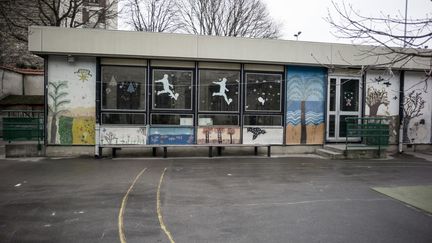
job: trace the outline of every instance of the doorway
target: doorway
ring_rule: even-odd
[[[342,77],[330,76],[329,79],[327,93],[327,119],[326,140],[330,142],[342,142],[346,141],[346,123],[345,118],[350,117],[361,117],[361,78],[357,77]],[[349,138],[349,141],[356,141],[356,138]]]

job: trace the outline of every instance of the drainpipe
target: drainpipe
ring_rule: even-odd
[[[399,98],[399,138],[398,149],[399,153],[403,153],[403,133],[404,127],[403,123],[404,117],[404,81],[405,71],[402,70],[400,73],[400,79]]]

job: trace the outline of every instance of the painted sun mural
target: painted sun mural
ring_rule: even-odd
[[[95,145],[95,80],[96,62],[95,58],[76,58],[75,62],[67,62],[67,58],[63,56],[50,56],[48,60],[48,123],[47,132],[49,144],[74,145]]]
[[[324,121],[325,95],[325,90],[326,70],[323,68],[305,67],[289,66],[287,69],[287,83],[286,87],[287,92],[286,115],[286,144],[322,144],[324,141],[324,134],[325,128]]]

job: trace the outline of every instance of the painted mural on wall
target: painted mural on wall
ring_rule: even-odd
[[[403,123],[404,127],[403,132],[403,137],[404,143],[421,144],[428,143],[432,143],[432,126],[431,122],[432,112],[432,81],[426,77],[425,73],[419,72],[406,72],[404,88],[404,118]]]
[[[102,145],[123,144],[147,144],[147,135],[145,127],[118,127],[104,126],[100,128],[100,142]]]
[[[365,115],[373,117],[386,117],[390,128],[389,141],[390,144],[394,144],[398,143],[399,117],[399,93],[400,85],[399,78],[399,73],[386,70],[380,71],[368,71],[366,75],[366,80]]]
[[[283,127],[258,127],[253,126],[249,127],[244,127],[243,130],[243,144],[282,144],[283,142]]]
[[[187,127],[150,127],[148,134],[148,143],[151,144],[194,144],[195,140],[194,135],[194,129]]]
[[[95,58],[86,58],[76,57],[74,62],[67,62],[67,57],[63,56],[50,56],[48,60],[48,119],[47,134],[49,144],[76,145],[94,145],[95,141],[95,80],[96,62]]]
[[[322,144],[324,140],[324,133],[325,129],[324,120],[325,96],[326,70],[323,68],[289,66],[287,69],[287,102],[286,107],[287,111],[286,116],[286,144]]]
[[[206,126],[204,127],[198,127],[197,132],[197,144],[240,144],[240,128],[231,126]]]

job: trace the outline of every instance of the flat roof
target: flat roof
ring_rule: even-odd
[[[272,64],[283,64],[334,67],[351,67],[372,66],[388,62],[393,59],[395,55],[378,56],[368,55],[372,50],[384,52],[383,48],[370,46],[285,40],[269,39],[259,39],[235,37],[205,36],[199,35],[126,31],[94,29],[30,26],[29,31],[29,49],[33,54],[44,55],[50,54],[65,55],[94,56],[138,58],[171,59],[203,61],[238,62]],[[405,63],[397,63],[392,67],[410,70],[422,70],[428,68],[429,60],[417,58]]]

